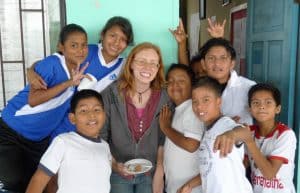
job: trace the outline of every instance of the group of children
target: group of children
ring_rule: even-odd
[[[296,139],[294,132],[283,124],[276,121],[276,115],[281,111],[280,91],[269,84],[255,82],[240,76],[234,71],[235,59],[235,51],[228,41],[222,38],[212,38],[200,49],[197,67],[205,72],[205,76],[195,79],[195,74],[189,66],[182,64],[173,64],[166,73],[167,87],[164,91],[163,64],[159,48],[151,43],[143,43],[136,46],[130,53],[125,63],[119,54],[133,41],[131,25],[127,19],[120,17],[114,17],[108,21],[101,34],[101,44],[88,47],[86,32],[78,25],[70,24],[63,28],[60,35],[59,52],[37,63],[31,73],[37,85],[26,87],[11,100],[3,111],[0,121],[0,154],[6,156],[0,156],[0,180],[4,185],[4,189],[16,192],[23,192],[32,193],[43,192],[51,178],[57,176],[58,192],[117,192],[148,192],[163,193],[163,176],[165,176],[165,189],[167,193],[207,192],[212,193],[239,192],[246,193],[285,192],[294,193],[295,189],[292,182],[293,176]],[[125,170],[124,162],[134,158],[146,158],[154,164],[154,169],[149,173],[141,175],[129,175]],[[76,91],[76,87],[88,71],[98,79],[98,85],[91,90]],[[244,163],[251,168],[251,185],[246,177]],[[49,146],[49,137],[57,135]],[[172,31],[175,37],[182,34],[177,31]],[[175,106],[169,105],[168,96]],[[252,116],[256,122],[253,126]],[[112,83],[120,74],[120,78]],[[32,175],[37,166],[36,172]]]

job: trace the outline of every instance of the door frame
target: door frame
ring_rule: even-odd
[[[232,45],[235,45],[233,44],[234,36],[234,25],[233,19],[234,21],[233,14],[234,14],[244,10],[246,10],[246,19],[247,17],[247,3],[245,3],[234,7],[230,9],[230,40]],[[244,64],[242,67],[239,60],[239,64],[240,64],[238,73],[243,76],[246,76],[246,71],[247,67],[246,56],[247,48],[246,41],[246,33],[245,35],[245,53]],[[247,21],[246,23],[246,29],[247,27]],[[247,33],[246,31],[244,32]]]

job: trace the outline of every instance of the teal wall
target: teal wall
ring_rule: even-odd
[[[97,43],[99,40],[99,35],[103,26],[108,19],[113,16],[123,16],[129,19],[132,23],[135,37],[135,44],[146,41],[152,42],[160,47],[163,54],[163,59],[166,66],[168,66],[173,62],[177,62],[177,45],[175,40],[167,28],[174,28],[178,25],[179,11],[179,1],[169,0],[93,0],[66,0],[66,9],[67,23],[75,23],[83,26],[88,33],[89,39],[89,43]],[[125,57],[132,47],[132,46],[130,46],[125,52]]]

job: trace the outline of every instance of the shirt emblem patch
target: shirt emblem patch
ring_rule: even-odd
[[[117,79],[117,75],[115,74],[113,74],[109,76],[109,79],[112,80],[116,80]]]

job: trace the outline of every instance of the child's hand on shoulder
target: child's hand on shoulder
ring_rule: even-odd
[[[237,123],[239,123],[240,119],[241,119],[240,116],[235,116],[231,118]]]
[[[240,129],[242,130],[242,135],[241,140],[247,144],[253,142],[254,142],[250,127],[246,124],[244,124],[244,129]]]
[[[220,150],[220,157],[226,157],[227,155],[227,154],[231,153],[232,150],[236,140],[235,134],[233,130],[232,130],[225,132],[217,137],[214,143],[214,147],[213,151],[216,152],[219,150]]]

